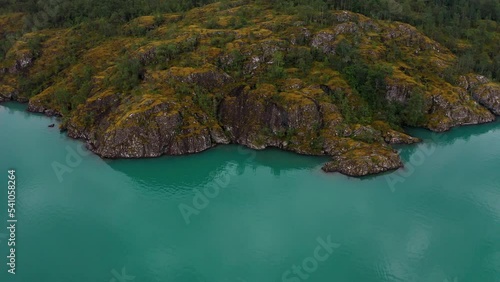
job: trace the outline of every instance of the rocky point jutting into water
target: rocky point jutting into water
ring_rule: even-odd
[[[456,126],[491,122],[500,114],[500,85],[476,74],[463,74],[449,80],[445,74],[448,68],[457,62],[455,56],[448,50],[407,24],[374,20],[359,14],[343,11],[331,11],[331,22],[322,25],[308,24],[291,15],[273,14],[273,10],[253,5],[235,5],[224,9],[217,3],[180,14],[165,14],[160,24],[151,17],[140,17],[123,26],[124,34],[104,38],[93,26],[83,25],[62,29],[47,29],[25,34],[16,40],[0,65],[0,102],[10,100],[29,101],[29,111],[62,116],[62,125],[70,137],[84,139],[92,151],[105,158],[136,158],[197,153],[221,144],[237,143],[256,149],[274,147],[302,154],[331,156],[333,160],[322,167],[326,171],[361,176],[396,169],[404,166],[391,144],[413,144],[419,140],[404,133],[402,125],[421,126],[440,133]],[[0,36],[19,29],[21,14],[0,16]],[[252,22],[238,26],[237,15],[243,12],[251,14]]]

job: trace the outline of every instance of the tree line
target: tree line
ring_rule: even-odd
[[[474,71],[500,82],[500,42],[499,38],[500,28],[500,1],[496,0],[254,0],[259,5],[271,5],[278,11],[297,14],[301,18],[311,23],[329,23],[331,14],[327,12],[332,9],[348,10],[366,15],[377,19],[402,21],[415,26],[427,35],[447,47],[459,57],[456,65],[448,71],[452,75]],[[27,14],[25,21],[26,31],[51,27],[63,27],[72,26],[82,22],[99,19],[116,26],[142,15],[151,15],[169,12],[180,12],[211,3],[217,0],[59,0],[40,1],[36,0],[0,0],[0,13],[11,12],[22,12]]]
[[[272,5],[278,10],[297,13],[303,19],[312,23],[330,23],[328,9],[347,10],[363,14],[376,19],[404,22],[415,26],[426,35],[447,47],[459,57],[457,64],[448,71],[455,75],[460,73],[475,72],[482,74],[496,81],[500,81],[500,35],[500,1],[496,0],[271,0]]]
[[[0,0],[0,12],[4,13],[9,12],[22,12],[28,14],[27,21],[39,21],[39,23],[34,25],[35,28],[64,27],[71,26],[88,20],[105,19],[112,23],[122,23],[127,22],[134,18],[145,15],[152,15],[157,13],[178,12],[186,11],[195,7],[202,6],[217,1],[209,0],[123,0],[50,0],[46,1],[32,0]]]

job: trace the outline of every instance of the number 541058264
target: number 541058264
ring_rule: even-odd
[[[10,189],[15,189],[10,187],[13,186],[15,187],[15,178],[16,178],[15,174],[15,170],[9,170],[8,173],[8,180],[9,178],[8,184]]]

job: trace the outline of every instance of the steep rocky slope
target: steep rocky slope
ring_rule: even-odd
[[[279,14],[267,7],[234,2],[230,5],[217,3],[192,10],[183,15],[167,14],[160,21],[151,16],[138,18],[122,27],[123,33],[104,36],[100,26],[89,24],[66,29],[46,30],[26,34],[16,39],[4,60],[0,61],[0,101],[10,100],[29,101],[29,111],[63,116],[63,126],[71,137],[85,140],[92,151],[105,158],[134,158],[197,153],[220,144],[238,143],[255,149],[275,147],[303,154],[332,155],[332,161],[324,166],[324,170],[358,176],[382,172],[402,167],[402,163],[391,144],[410,144],[420,141],[403,133],[402,125],[420,126],[441,132],[456,126],[489,122],[500,114],[500,85],[476,74],[466,74],[451,80],[445,76],[447,68],[456,62],[453,54],[412,27],[403,23],[376,21],[361,15],[343,11],[331,11],[331,21],[327,23],[306,23],[291,15]],[[0,16],[0,35],[3,41],[20,26],[14,25],[21,15]],[[358,79],[349,65],[359,65],[361,70],[368,68],[366,76]]]

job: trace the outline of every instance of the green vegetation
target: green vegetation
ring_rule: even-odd
[[[309,48],[303,47],[294,47],[286,54],[285,58],[285,63],[286,67],[295,67],[299,68],[303,75],[307,75],[307,73],[311,70],[314,59]]]
[[[334,20],[328,10],[335,9],[347,10],[363,14],[373,18],[405,22],[417,27],[427,35],[449,48],[459,56],[458,63],[452,67],[452,72],[459,73],[474,71],[498,81],[500,80],[500,39],[498,35],[500,15],[500,2],[496,0],[443,0],[437,1],[415,0],[372,0],[368,1],[320,0],[313,1],[297,0],[276,0],[272,1],[255,1],[261,5],[271,4],[276,10],[284,13],[295,14],[307,24],[317,24],[323,26],[331,25]],[[107,34],[120,33],[120,25],[142,15],[154,15],[153,26],[158,26],[165,22],[162,13],[187,11],[193,8],[216,2],[212,0],[185,0],[181,1],[135,0],[118,1],[76,0],[37,1],[33,0],[0,0],[0,12],[26,12],[25,31],[36,30],[53,27],[69,27],[80,23],[98,20],[101,24],[100,28],[107,30]],[[227,27],[237,29],[247,26],[250,19],[256,15],[253,9],[239,9],[237,14],[229,19]],[[205,23],[206,28],[220,28],[218,17],[212,15]],[[145,35],[147,28],[133,25],[128,31],[136,35]],[[3,56],[8,48],[8,43],[3,42],[0,46],[0,56]],[[234,3],[226,1],[221,7],[229,8]],[[250,3],[253,1],[241,1],[241,3]]]
[[[119,60],[116,64],[116,70],[110,78],[110,85],[116,89],[120,91],[129,91],[135,88],[140,83],[143,78],[144,74],[144,70],[142,65],[138,58],[124,58]]]
[[[280,79],[285,77],[284,60],[284,56],[282,52],[278,51],[273,54],[273,56],[272,61],[268,69],[267,73],[270,80]]]
[[[383,122],[388,129],[401,130],[402,126],[437,126],[448,113],[462,106],[466,115],[484,115],[488,112],[469,99],[460,96],[460,76],[476,72],[498,81],[499,24],[495,4],[482,0],[467,4],[458,12],[459,1],[434,1],[424,6],[420,0],[334,1],[226,1],[205,5],[211,1],[180,1],[130,0],[119,2],[73,1],[59,0],[48,4],[23,0],[4,6],[4,15],[0,15],[0,38],[6,39],[0,45],[0,69],[6,74],[0,77],[0,84],[19,91],[23,97],[30,98],[42,108],[56,109],[67,120],[87,126],[99,115],[94,112],[101,108],[120,126],[132,123],[126,118],[132,113],[143,113],[162,103],[170,103],[157,111],[170,111],[174,104],[185,123],[182,128],[193,134],[202,131],[202,126],[219,125],[221,102],[247,92],[258,105],[276,105],[275,111],[305,111],[298,114],[301,118],[313,120],[311,110],[320,110],[323,119],[300,129],[315,131],[304,135],[291,128],[271,131],[281,140],[294,145],[302,151],[321,151],[321,146],[331,138],[352,134],[352,128]],[[433,108],[434,117],[429,114],[433,97],[440,97],[449,108]],[[101,104],[110,96],[119,97],[120,106]],[[290,121],[280,113],[273,112],[280,126]],[[380,140],[370,135],[359,140],[370,143]],[[249,122],[248,128],[259,128],[258,122]],[[298,145],[298,138],[315,141]],[[332,9],[346,9],[361,13],[344,12]],[[463,30],[455,31],[455,25],[461,26]],[[415,27],[394,20],[412,23]],[[418,30],[428,32],[429,38]],[[395,96],[388,99],[389,91]]]
[[[107,1],[93,0],[56,0],[52,1],[20,0],[15,1],[7,0],[0,0],[1,11],[6,12],[23,12],[29,15],[26,19],[26,23],[37,29],[53,27],[64,27],[71,26],[86,21],[100,19],[106,19],[113,23],[124,23],[129,21],[134,18],[145,15],[158,15],[158,13],[186,11],[195,7],[214,2],[209,0],[191,0],[173,1],[151,0],[129,0],[123,1],[111,0]],[[160,23],[162,18],[156,18],[155,22]]]
[[[437,1],[417,0],[369,0],[365,1],[327,0],[310,1],[300,0],[276,0],[272,2],[275,8],[286,13],[295,13],[308,24],[313,23],[324,26],[331,25],[334,20],[327,11],[331,9],[347,10],[363,14],[373,18],[385,20],[400,21],[410,24],[419,28],[423,33],[447,47],[459,56],[459,62],[451,68],[454,73],[477,72],[500,82],[500,39],[499,35],[500,27],[498,23],[500,19],[500,0],[479,0],[475,1],[463,0],[441,0]]]
[[[424,98],[424,94],[417,90],[411,93],[408,102],[408,106],[403,108],[401,112],[401,116],[404,121],[407,125],[413,126],[417,126],[422,124],[424,120],[425,102]],[[401,106],[398,108],[402,108]]]

